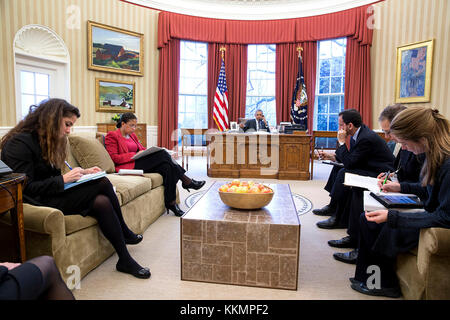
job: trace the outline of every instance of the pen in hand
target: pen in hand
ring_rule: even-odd
[[[73,169],[66,160],[65,163],[70,170],[74,170]]]
[[[380,189],[381,192],[382,190],[382,186],[385,185],[390,174],[390,171],[388,171],[385,176],[385,178]]]

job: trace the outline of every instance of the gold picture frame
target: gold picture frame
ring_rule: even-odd
[[[132,75],[143,76],[144,58],[144,38],[143,34],[114,27],[91,21],[88,21],[88,69],[99,71],[111,72]]]
[[[408,103],[429,102],[431,95],[432,66],[433,62],[433,55],[434,39],[418,42],[398,47],[397,50],[396,87],[395,100],[396,103]]]
[[[114,113],[135,112],[136,101],[135,82],[131,81],[122,81],[100,78],[96,78],[96,99],[95,103],[97,112],[112,112]]]

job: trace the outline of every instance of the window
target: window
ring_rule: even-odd
[[[319,41],[318,46],[318,57],[317,76],[314,118],[314,129],[326,131],[338,131],[338,113],[344,109],[345,62],[346,44],[346,38],[337,39]]]
[[[186,41],[180,41],[180,71],[179,94],[178,117],[178,128],[192,128],[197,129],[208,128],[207,88],[207,60],[208,52],[206,43]],[[204,144],[201,136],[196,136],[192,144]]]
[[[248,45],[247,91],[246,96],[246,105],[245,118],[254,118],[255,111],[258,109],[262,110],[270,126],[276,126],[276,119],[275,90],[275,72],[276,50],[275,45]]]

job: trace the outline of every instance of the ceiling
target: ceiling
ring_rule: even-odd
[[[281,19],[311,16],[334,12],[348,9],[376,2],[376,0],[124,0],[127,2],[154,9],[196,16],[224,19],[251,20],[258,20]]]

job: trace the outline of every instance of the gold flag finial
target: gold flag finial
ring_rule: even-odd
[[[224,60],[224,56],[226,49],[225,47],[220,47],[219,52],[220,50],[221,54],[222,60]]]
[[[303,48],[300,46],[299,45],[296,49],[298,52],[298,57],[301,58],[301,51],[303,51]]]

